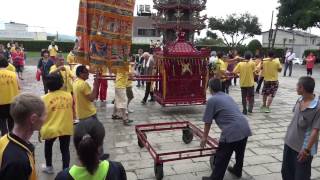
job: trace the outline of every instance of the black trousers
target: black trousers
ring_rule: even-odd
[[[312,76],[313,70],[312,68],[307,68],[307,75],[308,75]]]
[[[0,126],[1,136],[2,136],[12,131],[14,124],[14,122],[10,114],[10,104],[5,104],[7,105],[0,105]]]
[[[249,111],[252,111],[254,102],[254,86],[250,87],[241,87],[241,91],[242,99],[243,110],[247,110],[247,100],[249,104],[248,107]]]
[[[148,98],[148,97],[150,93],[151,99],[152,101],[153,99],[153,92],[151,92],[151,82],[146,82],[145,97],[144,95],[143,101],[146,102]]]
[[[293,75],[292,74],[292,69],[293,63],[291,62],[287,62],[285,63],[284,74],[282,75],[286,76],[286,73],[289,68],[289,76]]]
[[[223,180],[224,176],[233,152],[235,152],[235,155],[236,163],[233,167],[237,174],[242,174],[243,163],[245,152],[248,137],[244,139],[239,141],[238,141],[230,143],[225,143],[221,142],[219,143],[219,147],[215,155],[215,158],[214,163],[215,167],[211,175],[211,179],[214,180]]]
[[[43,81],[44,91],[46,95],[48,93],[48,89],[46,83],[46,77],[45,79],[43,75],[42,78],[42,83]]]
[[[60,146],[60,150],[62,155],[62,159],[63,169],[69,168],[70,158],[70,153],[69,149],[70,141],[70,136],[61,136],[57,138],[59,138]],[[51,139],[45,140],[45,152],[46,166],[52,166],[52,149],[54,142],[57,139],[55,138]]]
[[[256,92],[260,92],[261,87],[264,80],[264,77],[259,77],[257,84]]]
[[[231,84],[231,80],[226,80],[221,82],[222,88],[222,92],[227,93],[225,94],[229,94],[229,87]]]
[[[284,148],[283,157],[282,167],[281,171],[282,177],[283,180],[310,180],[311,176],[311,165],[313,157],[311,156],[310,156],[303,162],[298,162],[297,157],[299,153],[292,149],[287,145],[285,144]]]

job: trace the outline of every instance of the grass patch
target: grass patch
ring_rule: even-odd
[[[40,52],[32,51],[29,51],[25,52],[27,57],[26,64],[27,65],[37,65],[38,62],[41,56]],[[65,59],[66,62],[67,58],[68,53],[62,53]]]

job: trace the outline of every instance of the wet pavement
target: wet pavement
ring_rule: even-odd
[[[204,106],[192,106],[162,107],[156,103],[150,103],[141,106],[140,102],[144,94],[143,88],[133,88],[135,98],[129,107],[135,111],[128,116],[134,121],[133,126],[127,127],[123,126],[122,121],[116,121],[111,119],[111,115],[114,105],[110,103],[114,96],[113,82],[109,82],[107,103],[96,102],[98,113],[98,118],[103,124],[106,130],[106,136],[104,144],[105,151],[111,154],[110,159],[122,162],[127,172],[127,176],[129,180],[143,179],[155,179],[154,170],[154,162],[150,155],[145,148],[140,148],[137,143],[137,138],[134,125],[150,123],[184,121],[186,120],[191,122],[202,129],[203,128],[202,117]],[[258,108],[261,106],[262,96],[256,95],[256,101],[253,115],[247,116],[254,135],[249,138],[247,146],[242,179],[271,180],[281,180],[281,166],[283,146],[285,133],[292,116],[292,108],[298,97],[295,90],[296,83],[299,76],[306,74],[304,67],[295,66],[293,77],[281,77],[280,82],[280,88],[272,106],[272,113],[268,114],[260,113]],[[164,179],[169,180],[199,180],[203,176],[208,176],[211,171],[209,161],[209,157],[204,157],[164,163]],[[163,133],[147,133],[148,139],[157,150],[163,152],[181,150],[198,147],[200,142],[198,138],[194,138],[192,142],[187,145],[183,143],[181,131],[170,131]],[[24,91],[42,95],[43,91],[42,83],[35,80],[36,66],[26,66],[24,76],[25,80],[21,82]],[[37,133],[35,133],[32,140],[36,147],[36,159],[38,174],[40,180],[49,180],[54,179],[55,175],[47,175],[41,172],[41,165],[45,163],[44,156],[44,143],[37,142]],[[62,166],[61,161],[61,155],[58,141],[55,142],[53,153],[53,163],[56,172],[60,171]],[[320,157],[315,157],[313,161],[312,176],[313,179],[320,179]],[[241,96],[239,86],[230,88],[230,94],[240,106],[241,104]],[[320,91],[320,85],[319,66],[314,69],[314,76],[316,80],[316,91],[318,95]],[[77,157],[72,142],[70,146],[71,156],[71,165],[76,162]],[[218,137],[220,130],[213,124],[210,135],[212,137]],[[225,178],[227,180],[236,179],[227,172]],[[234,157],[231,163],[234,163]]]

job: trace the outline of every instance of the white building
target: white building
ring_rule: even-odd
[[[277,48],[293,48],[293,50],[296,54],[296,56],[302,58],[304,51],[308,49],[319,49],[320,45],[320,36],[315,35],[301,31],[293,30],[294,31],[290,30],[278,29],[276,37],[274,47]],[[262,32],[262,43],[263,47],[268,47],[269,43],[269,31],[264,31],[266,32]]]
[[[155,10],[153,8],[153,3],[148,0],[137,0],[136,3],[135,14],[133,22],[132,39],[132,43],[135,44],[150,44],[150,43],[152,39],[154,43],[158,40],[161,40],[160,31],[156,29],[153,25],[154,21],[152,17],[152,13],[155,13]]]
[[[45,32],[29,32],[28,30],[28,26],[29,25],[17,23],[12,22],[8,23],[5,23],[4,29],[2,30],[0,30],[0,39],[3,40],[47,40],[47,33]]]

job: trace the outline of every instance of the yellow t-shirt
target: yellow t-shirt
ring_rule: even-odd
[[[132,80],[129,80],[130,76],[129,78],[129,75],[133,73],[134,71],[133,67],[130,65],[129,64],[129,69],[128,79],[126,87],[132,87]]]
[[[264,76],[264,80],[267,81],[278,81],[278,74],[280,69],[282,69],[281,63],[280,62],[278,58],[270,59],[271,58],[267,58],[263,60],[263,65],[262,75]]]
[[[6,69],[0,69],[0,105],[2,105],[11,104],[15,96],[17,96],[19,93],[19,89],[17,77],[16,73],[8,70]]]
[[[256,67],[254,62],[252,61],[248,61],[246,62],[241,62],[237,64],[233,71],[233,73],[241,74],[240,75],[240,87],[253,87],[254,85],[254,75],[255,69]]]
[[[123,89],[127,87],[128,79],[129,76],[127,75],[130,73],[126,72],[119,72],[116,74],[115,87],[116,88]]]
[[[6,69],[13,72],[16,72],[16,69],[10,62]]]
[[[16,51],[15,47],[11,47],[10,50],[11,53],[15,53]]]
[[[54,56],[54,58],[57,54],[58,50],[58,46],[56,45],[54,46],[50,45],[48,49],[49,53],[50,56]]]
[[[78,78],[73,84],[73,93],[75,98],[76,110],[77,117],[80,119],[88,118],[89,117],[96,114],[96,109],[92,102],[86,97],[90,94],[91,94],[91,88],[87,82],[86,82],[82,79]]]
[[[223,61],[222,59],[217,59],[216,64],[216,69],[214,73],[215,73],[216,77],[222,79],[220,80],[225,80],[225,73],[227,69],[228,65],[228,63]]]
[[[64,66],[66,70],[64,71],[60,71],[60,73],[63,79],[64,83],[63,87],[61,89],[66,91],[68,92],[72,92],[73,90],[72,83],[73,85],[73,77],[74,77],[72,72],[69,67],[65,65],[66,66]],[[56,69],[57,71],[57,67],[58,66],[54,65],[50,67],[50,73],[54,72]]]
[[[70,63],[72,64],[75,63],[75,56],[71,51],[67,56],[67,63],[71,64]]]
[[[47,117],[40,131],[42,140],[43,139],[51,139],[56,137],[68,135],[72,135],[73,133],[73,102],[72,95],[62,90],[56,90],[58,91],[50,92],[42,97],[42,101],[43,99],[47,112]]]

